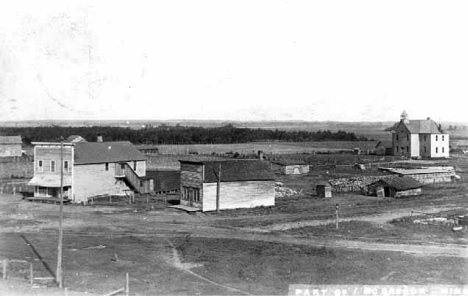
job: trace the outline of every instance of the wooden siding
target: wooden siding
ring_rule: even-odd
[[[396,132],[392,134],[392,139],[394,155],[397,156],[405,156],[409,157],[410,155],[410,149],[411,139],[409,130],[406,127],[403,123],[400,123],[397,127],[395,131]]]
[[[416,174],[404,175],[410,177],[411,177],[416,180],[423,184],[443,183],[452,182],[452,177],[456,175],[455,174],[454,172],[449,172],[445,173],[438,173],[420,174]]]
[[[181,163],[180,182],[180,197],[181,195],[180,203],[183,205],[202,208],[203,194],[203,164],[193,164]],[[201,200],[200,202],[190,201],[185,199],[184,192],[184,187],[194,188],[198,188],[200,191],[200,196]]]
[[[447,134],[437,134],[439,135],[432,134],[431,137],[431,146],[430,153],[432,158],[438,158],[442,157],[445,158],[449,157],[449,135]],[[442,136],[444,136],[444,140],[442,142]]]
[[[410,153],[411,157],[420,157],[420,147],[419,134],[410,134]]]
[[[51,146],[47,147],[41,146],[35,146],[34,169],[35,175],[43,174],[54,175],[60,175],[60,146]],[[72,147],[68,146],[63,146],[63,162],[68,161],[69,170],[66,173],[64,169],[64,175],[71,175],[73,167],[72,164]],[[41,159],[43,166],[43,172],[39,171],[38,163]],[[55,161],[55,172],[51,172],[51,161]]]
[[[284,165],[282,169],[282,173],[286,175],[297,174],[305,174],[309,172],[309,165]]]
[[[123,180],[117,180],[115,177],[115,165],[119,165],[114,163],[109,163],[109,169],[105,171],[105,164],[99,164],[77,165],[74,167],[73,186],[73,198],[75,202],[86,202],[89,197],[100,195],[118,195],[122,196],[126,195],[125,190],[130,190]]]
[[[182,169],[180,174],[181,178],[181,186],[191,187],[202,188],[203,178],[202,173],[203,175],[203,168],[202,164],[197,166],[193,165],[187,168],[183,163],[183,169]]]
[[[251,208],[261,206],[274,206],[275,200],[274,181],[242,181],[240,182],[222,182],[220,192],[220,209]],[[203,183],[202,205],[202,211],[212,211],[216,210],[216,199],[217,183]]]
[[[21,144],[0,144],[0,157],[17,156],[21,156],[22,154],[22,148]]]
[[[332,187],[330,186],[321,185],[317,185],[316,188],[316,192],[317,196],[323,198],[327,198],[332,197]]]
[[[396,192],[394,196],[395,197],[397,198],[400,197],[415,196],[420,195],[422,194],[422,190],[421,188],[417,188],[415,189],[400,191]]]
[[[131,162],[127,162],[127,163],[135,172],[139,177],[143,177],[146,176],[146,161],[129,161]],[[136,163],[136,170],[134,169],[135,165]]]

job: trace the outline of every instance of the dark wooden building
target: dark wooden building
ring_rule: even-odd
[[[371,195],[375,195],[379,197],[401,197],[421,195],[422,193],[422,184],[410,177],[396,177],[392,178],[388,178],[382,179],[373,183],[368,186],[369,194]]]

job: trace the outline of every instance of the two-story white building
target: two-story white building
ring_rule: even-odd
[[[60,187],[62,183],[65,198],[73,202],[87,202],[90,197],[105,195],[124,196],[134,192],[141,193],[148,193],[153,191],[153,180],[146,178],[146,157],[129,142],[89,142],[83,141],[75,142],[71,141],[62,143],[52,142],[34,142],[34,177],[28,184],[35,186],[34,197],[58,198],[60,193]],[[63,162],[63,178],[61,178],[61,158]]]
[[[436,124],[432,119],[428,118],[425,120],[409,120],[407,113],[404,111],[401,115],[400,121],[392,133],[392,141],[393,155],[398,156],[403,156],[415,158],[449,158],[449,135],[442,130],[441,126]]]

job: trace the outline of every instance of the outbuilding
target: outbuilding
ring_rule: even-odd
[[[316,193],[318,197],[324,198],[328,198],[332,197],[332,187],[330,183],[328,182],[321,182],[317,184],[316,185]]]
[[[257,160],[228,160],[204,161],[180,160],[181,165],[180,180],[180,204],[189,207],[198,208],[204,212],[218,210],[244,208],[251,208],[261,206],[274,206],[275,202],[275,186],[274,175],[268,162]]]
[[[281,167],[281,173],[285,175],[292,175],[307,174],[309,171],[309,164],[299,160],[283,160],[273,162]]]
[[[0,157],[22,156],[22,140],[21,136],[0,136]]]
[[[422,184],[410,177],[395,177],[393,178],[384,178],[369,185],[368,187],[368,191],[370,195],[375,195],[379,197],[394,197],[396,198],[401,197],[421,195],[422,193]]]
[[[423,184],[446,183],[452,182],[456,177],[455,168],[452,166],[435,166],[433,167],[428,167],[412,169],[388,168],[379,168],[379,170],[386,171],[392,173],[401,177],[410,177],[414,179]]]

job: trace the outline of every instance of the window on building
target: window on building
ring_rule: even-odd
[[[438,135],[436,135],[436,141],[438,141]]]
[[[56,170],[55,164],[56,165],[55,161],[51,161],[51,167],[50,171],[53,172],[57,171]]]
[[[436,153],[438,153],[438,147],[436,147]]]
[[[200,189],[198,188],[188,187],[184,187],[183,189],[183,193],[182,198],[186,200],[191,201],[200,202]]]
[[[140,180],[140,187],[144,187],[144,181],[142,180]]]
[[[396,152],[399,152],[399,147],[397,145],[396,149]]]
[[[135,160],[133,163],[133,170],[136,171],[137,167],[137,163]]]
[[[68,161],[64,161],[64,167],[63,168],[64,172],[69,172],[69,162]]]
[[[442,141],[444,141],[444,135],[442,135]]]
[[[406,147],[407,152],[411,151],[409,150],[409,146]]]
[[[426,141],[426,135],[424,135],[424,141]]]
[[[44,161],[40,160],[38,162],[38,172],[43,172],[43,162]]]
[[[424,146],[424,153],[428,152],[427,151],[426,146]]]
[[[409,142],[409,135],[407,135],[407,139]]]
[[[105,170],[108,171],[109,169],[109,163],[105,163]]]
[[[446,152],[445,151],[444,147],[442,147],[442,153]]]
[[[125,165],[126,164],[122,163],[119,165],[121,166],[121,170],[125,170]]]
[[[398,142],[399,138],[399,135],[397,133],[396,135],[396,139]]]

